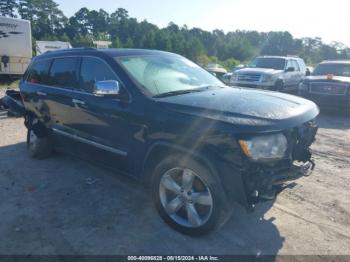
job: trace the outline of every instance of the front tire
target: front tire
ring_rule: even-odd
[[[39,137],[37,136],[32,128],[28,128],[27,135],[27,147],[29,156],[36,159],[43,159],[49,157],[52,153],[52,143],[51,139],[49,135],[43,137]]]
[[[273,90],[274,91],[283,92],[284,88],[284,85],[283,81],[279,80],[275,83]]]
[[[157,211],[165,222],[174,229],[184,234],[195,236],[202,235],[219,228],[228,220],[230,214],[225,207],[227,200],[219,181],[215,175],[204,165],[198,161],[194,160],[181,160],[181,156],[169,156],[161,162],[155,169],[152,181],[152,195]]]

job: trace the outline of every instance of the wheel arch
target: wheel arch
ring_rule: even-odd
[[[46,126],[34,112],[26,110],[25,113],[24,119],[25,119],[24,123],[27,129],[33,129],[34,133],[39,137],[41,138],[50,135],[50,131],[49,130]]]
[[[188,157],[194,158],[204,164],[209,168],[211,172],[217,173],[215,166],[209,161],[208,157],[203,154],[201,151],[191,150],[179,145],[167,142],[157,142],[150,146],[145,156],[142,167],[142,180],[147,184],[150,180],[152,174],[151,173],[152,167],[154,167],[163,159],[168,155],[173,154],[181,154],[185,160]]]
[[[248,207],[248,202],[242,176],[240,170],[232,170],[232,166],[225,163],[217,159],[211,154],[203,152],[205,150],[191,150],[179,145],[167,142],[157,142],[151,146],[147,152],[143,162],[142,171],[142,182],[148,187],[150,186],[152,175],[152,169],[163,159],[168,155],[173,154],[181,154],[184,158],[191,157],[208,167],[210,171],[218,180],[217,181],[222,188],[229,202],[234,201],[245,207]]]

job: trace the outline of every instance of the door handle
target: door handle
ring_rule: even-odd
[[[36,95],[43,96],[47,96],[47,93],[39,91],[35,92],[38,94]]]
[[[85,102],[77,99],[72,99],[72,102],[75,104],[85,105]]]

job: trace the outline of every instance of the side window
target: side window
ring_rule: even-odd
[[[91,93],[94,92],[95,83],[99,81],[110,80],[117,80],[115,73],[101,60],[96,58],[92,58],[88,57],[90,58],[83,58],[82,60],[80,76],[80,81],[79,90]]]
[[[287,64],[286,69],[291,68],[289,67],[294,67],[293,62],[292,64],[292,60],[287,60]]]
[[[26,81],[33,84],[44,84],[44,85],[48,84],[48,80],[50,66],[52,61],[50,60],[46,60],[42,61],[39,61],[37,62],[31,67],[29,73],[28,71],[28,76]]]
[[[293,67],[295,68],[295,71],[299,72],[300,70],[300,68],[298,62],[296,60],[292,60]]]
[[[53,86],[65,88],[69,88],[67,89],[73,88],[77,86],[77,71],[78,59],[76,58],[58,58],[53,61],[53,63],[51,67],[49,78],[50,78],[50,85]]]

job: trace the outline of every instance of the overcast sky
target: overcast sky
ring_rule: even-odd
[[[180,26],[185,24],[191,27],[198,27],[206,30],[221,29],[226,32],[238,30],[277,31],[283,30],[291,32],[296,38],[307,36],[314,37],[319,36],[327,43],[334,41],[343,42],[350,47],[350,31],[349,27],[350,23],[349,16],[350,4],[349,0],[263,0],[167,0],[82,0],[78,1],[68,0],[56,0],[60,7],[67,16],[71,16],[82,7],[99,10],[101,8],[109,12],[112,12],[120,7],[127,9],[131,17],[135,17],[139,20],[147,20],[161,27],[166,26],[171,20]]]

